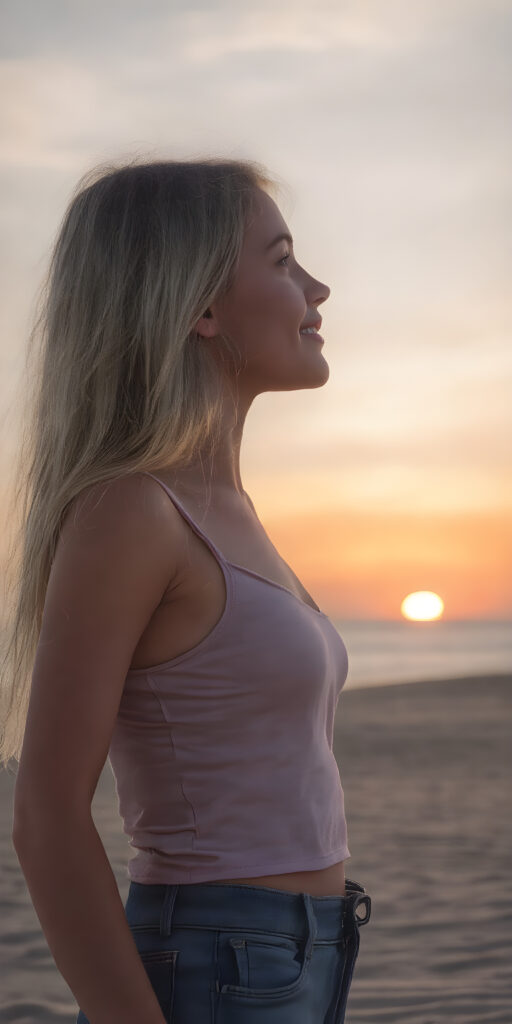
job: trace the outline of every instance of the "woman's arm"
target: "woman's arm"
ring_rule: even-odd
[[[92,820],[75,812],[52,820],[45,814],[43,819],[34,817],[13,841],[35,910],[56,965],[91,1024],[165,1024],[163,1015],[139,955],[126,919],[117,884],[101,840]]]
[[[128,925],[116,881],[91,815],[91,803],[108,751],[125,679],[137,643],[175,574],[179,516],[161,488],[149,478],[139,475],[96,486],[75,500],[64,521],[50,575],[32,681],[29,709],[15,790],[12,840],[38,917],[55,963],[91,1024],[164,1024],[164,1019]]]

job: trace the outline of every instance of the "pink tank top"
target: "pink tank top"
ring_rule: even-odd
[[[128,863],[127,876],[136,882],[166,884],[189,883],[321,869],[349,858],[343,789],[332,748],[335,708],[348,671],[347,651],[339,633],[326,615],[277,582],[225,559],[164,483],[156,478],[181,514],[216,557],[224,574],[227,597],[222,616],[208,635],[188,651],[162,664],[128,671],[109,751],[123,827],[137,853]]]

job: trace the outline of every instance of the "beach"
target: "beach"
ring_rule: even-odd
[[[398,685],[343,692],[338,706],[335,751],[344,787],[351,857],[345,864],[346,875],[360,881],[372,897],[372,920],[360,931],[361,945],[348,1004],[347,1024],[438,1024],[445,1021],[460,1024],[512,1024],[512,827],[511,804],[512,753],[511,734],[512,676],[494,676]]]
[[[512,1024],[512,902],[511,729],[512,675],[492,675],[343,690],[337,707],[334,747],[344,791],[351,857],[345,863],[346,876],[363,884],[372,897],[372,917],[360,932],[361,943],[348,1003],[346,1024],[442,1024]],[[0,771],[0,885],[2,972],[1,1019],[18,1023],[74,1021],[76,1001],[54,964],[35,914],[11,840],[13,776]],[[108,762],[102,772],[93,802],[93,816],[113,868],[123,901],[130,887],[125,865],[133,854],[118,817],[113,776]]]

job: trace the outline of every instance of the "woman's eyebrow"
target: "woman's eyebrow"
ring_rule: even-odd
[[[287,240],[293,247],[293,239],[291,235],[285,232],[283,232],[274,238],[266,247],[266,251],[274,246],[282,240]]]

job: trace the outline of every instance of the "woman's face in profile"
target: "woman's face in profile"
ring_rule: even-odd
[[[246,232],[237,273],[229,293],[210,307],[215,324],[210,320],[210,327],[229,335],[242,355],[242,370],[238,382],[255,394],[266,391],[319,387],[329,379],[329,367],[322,353],[322,342],[313,335],[300,333],[301,325],[321,318],[317,307],[330,296],[330,288],[310,275],[295,258],[292,244],[287,238],[276,239],[281,235],[290,233],[277,205],[268,194],[258,188],[256,214]]]

